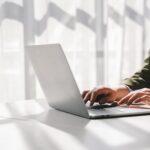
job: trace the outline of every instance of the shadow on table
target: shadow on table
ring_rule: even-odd
[[[46,145],[42,145],[41,148],[48,149],[49,146],[55,150],[60,150],[57,144],[57,141],[53,141],[48,135],[46,130],[44,128],[38,127],[40,122],[40,124],[48,127],[52,127],[64,132],[70,135],[83,147],[88,150],[100,150],[98,149],[107,150],[127,150],[134,149],[139,150],[148,149],[150,146],[149,138],[150,136],[150,130],[146,131],[142,122],[143,116],[139,117],[110,119],[96,120],[91,120],[80,117],[66,113],[51,109],[43,113],[38,114],[30,118],[30,117],[24,119],[18,118],[13,118],[19,121],[15,121],[17,127],[22,134],[24,138],[33,149],[40,149],[40,143],[37,143],[37,141],[44,140]],[[0,125],[9,123],[14,122],[12,119],[4,118],[0,121]],[[121,133],[118,142],[114,141],[117,133]],[[130,137],[131,141],[127,139],[127,142],[122,142],[125,136]],[[131,121],[128,120],[133,120],[135,119],[137,124],[143,125],[140,127]],[[150,122],[149,116],[148,116],[143,119],[149,119],[146,123]],[[12,114],[14,110],[10,109],[10,111]],[[112,141],[110,141],[110,134],[112,138]]]
[[[104,149],[103,150],[107,149],[111,149],[112,148],[108,146],[99,139],[89,131],[86,130],[86,126],[90,121],[91,120],[87,119],[73,115],[66,113],[55,110],[50,110],[46,113],[44,113],[42,114],[37,116],[36,119],[40,121],[42,124],[47,125],[62,131],[67,133],[75,138],[85,149],[90,150],[99,150],[100,148],[95,146],[100,145],[102,146],[100,147]]]
[[[150,146],[149,140],[150,134],[138,127],[125,121],[126,120],[120,119],[92,120],[87,119],[69,114],[55,110],[50,110],[42,114],[35,118],[43,124],[57,129],[67,133],[74,137],[80,144],[88,150],[97,150],[101,149],[106,150],[111,150],[115,149],[116,150],[120,150],[133,149],[140,150],[144,148],[149,148]],[[114,131],[113,134],[116,131],[122,133],[123,136],[126,135],[132,138],[134,140],[128,141],[128,143],[124,143],[116,145],[112,144],[109,144],[109,141],[106,142],[106,138],[103,139],[103,137],[98,135],[100,135],[102,130],[103,130],[101,124],[103,124],[103,128],[106,124],[107,127],[103,129],[106,130],[108,128],[108,132]],[[87,128],[88,124],[94,122],[95,124],[99,124],[101,125],[97,129],[98,125],[96,126],[97,130],[97,133],[93,132]],[[109,127],[110,125],[111,129],[111,131]],[[104,135],[105,137],[108,135]],[[122,138],[124,137],[120,137],[120,139]]]

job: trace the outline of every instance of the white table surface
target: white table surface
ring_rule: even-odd
[[[0,150],[135,150],[150,150],[150,116],[129,117],[113,119],[106,119],[92,120],[86,119],[65,113],[54,110],[49,108],[45,102],[38,101],[32,100],[28,100],[24,101],[20,101],[12,103],[0,104]]]

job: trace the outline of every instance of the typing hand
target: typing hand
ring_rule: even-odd
[[[130,105],[134,103],[137,103],[142,102],[142,103],[150,105],[150,89],[148,88],[144,88],[139,90],[133,91],[132,91],[124,97],[117,103],[120,105],[125,104]]]
[[[90,106],[91,106],[96,102],[100,104],[100,105],[106,103],[111,103],[115,101],[117,93],[116,90],[106,87],[102,87],[100,88],[95,88],[92,90],[87,90],[82,93],[82,97],[85,103],[88,103],[86,102],[90,101]]]

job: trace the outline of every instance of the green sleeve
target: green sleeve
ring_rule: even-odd
[[[130,88],[130,89],[135,90],[143,88],[150,88],[150,57],[148,57],[145,61],[143,68],[138,72],[137,72],[130,78],[125,79],[123,82],[123,84],[124,84]]]

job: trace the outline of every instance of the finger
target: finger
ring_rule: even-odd
[[[142,94],[140,93],[135,93],[137,94],[133,94],[129,99],[128,98],[127,105],[131,105],[135,99],[136,99]]]
[[[145,94],[150,96],[150,92],[144,92]]]
[[[102,97],[99,101],[100,106],[101,105],[106,103],[107,101],[107,97],[103,98]]]
[[[107,92],[108,94],[108,90],[104,88],[103,89],[95,90],[93,94],[92,93],[92,98],[90,100],[90,106],[92,106],[95,102],[96,101],[98,100],[96,98],[100,97],[98,98],[100,98],[104,96],[104,94],[105,96]]]
[[[81,97],[82,95],[83,100],[85,96],[89,91],[90,90],[88,90],[84,91],[83,90]]]
[[[127,102],[128,100],[132,95],[133,94],[128,94],[128,95],[121,99],[118,103],[118,105],[121,105]]]
[[[100,99],[99,100],[99,104],[110,103],[112,103],[112,98],[110,96],[106,96]]]
[[[147,96],[146,104],[149,105],[150,105],[150,96]]]
[[[91,93],[90,90],[85,96],[83,100],[84,100],[85,104],[86,104],[89,99],[90,101],[90,97]]]
[[[97,95],[96,92],[92,92],[91,94],[90,101],[90,106],[91,106],[95,103]]]
[[[143,101],[143,99],[141,97],[136,99],[132,102],[134,103],[138,103]]]
[[[145,93],[148,93],[146,92],[138,92],[140,93],[136,93],[130,97],[127,103],[127,105],[131,105],[138,97],[143,97],[145,95],[150,95]]]
[[[143,102],[146,103],[150,103],[150,96],[149,95],[145,95],[141,97],[140,97],[133,101],[135,103]]]
[[[138,92],[141,93],[143,95],[150,95],[150,92],[146,91],[141,91],[143,92]]]
[[[142,91],[145,92],[150,92],[150,89],[148,88],[143,88]]]

